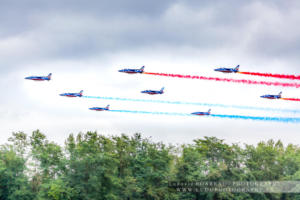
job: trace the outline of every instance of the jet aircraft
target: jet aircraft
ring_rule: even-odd
[[[90,110],[101,111],[108,111],[109,109],[109,105],[107,105],[107,106],[103,108],[104,107],[95,107],[89,108]]]
[[[281,92],[277,95],[265,95],[261,96],[261,98],[274,99],[281,99],[282,97],[282,92]]]
[[[226,73],[235,73],[239,72],[239,65],[237,65],[236,68],[218,68],[213,71],[216,71]]]
[[[194,112],[190,114],[203,116],[206,115],[210,115],[211,109],[210,109],[206,112]]]
[[[83,91],[82,89],[79,93],[66,93],[60,94],[60,96],[73,97],[82,97],[83,93],[82,95]]]
[[[51,79],[52,72],[51,74],[50,72],[48,76],[33,76],[25,77],[25,79],[37,81],[46,81],[44,80],[50,81]]]
[[[151,95],[159,94],[163,94],[164,92],[164,88],[165,87],[161,88],[162,89],[158,91],[154,90],[147,90],[141,91],[141,93],[145,93]]]
[[[144,71],[144,66],[143,66],[139,69],[122,69],[118,71],[121,72],[130,74],[143,73]]]

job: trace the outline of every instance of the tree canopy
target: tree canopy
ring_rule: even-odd
[[[107,136],[92,132],[80,133],[76,135],[70,134],[62,146],[48,140],[46,135],[37,130],[28,135],[22,132],[13,133],[6,144],[0,145],[0,200],[14,200],[21,199],[28,200],[103,200],[170,200],[211,199],[300,199],[299,194],[241,193],[222,192],[218,193],[208,192],[181,193],[168,186],[169,181],[187,182],[200,181],[265,181],[300,180],[300,147],[292,144],[284,146],[281,141],[275,141],[271,140],[253,145],[226,144],[224,140],[213,137],[207,137],[196,139],[191,144],[181,145],[167,145],[161,142],[154,142],[147,138],[143,138],[141,134],[113,136]]]

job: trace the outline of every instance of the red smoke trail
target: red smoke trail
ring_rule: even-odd
[[[275,86],[290,87],[294,87],[299,88],[300,86],[300,84],[294,83],[289,83],[275,82],[257,81],[241,79],[232,79],[226,78],[208,77],[200,76],[184,75],[176,74],[158,73],[144,72],[144,74],[160,76],[172,77],[183,78],[191,79],[210,80],[226,82],[242,83],[247,84],[254,84],[271,86]]]
[[[269,77],[278,78],[285,79],[300,80],[300,76],[291,75],[275,74],[266,73],[250,72],[239,72],[237,73],[243,74],[257,76]]]
[[[296,98],[282,98],[280,99],[291,101],[300,101],[300,99]]]

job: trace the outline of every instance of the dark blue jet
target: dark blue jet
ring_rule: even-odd
[[[83,93],[82,95],[83,91],[82,89],[79,93],[66,93],[60,94],[60,96],[73,97],[82,97]]]
[[[281,92],[277,95],[265,95],[261,96],[261,98],[274,99],[281,99],[282,97],[282,92]]]
[[[141,91],[141,93],[145,93],[151,95],[159,94],[163,94],[164,92],[164,88],[165,87],[161,88],[162,89],[158,91],[152,90],[147,90]]]
[[[50,81],[51,79],[52,72],[51,74],[50,72],[48,76],[33,76],[25,77],[25,79],[37,81],[46,81],[44,80]]]
[[[220,68],[213,70],[216,71],[226,73],[235,73],[239,72],[239,66],[238,64],[236,68]]]
[[[210,115],[211,109],[210,109],[206,112],[195,112],[190,114],[203,116],[206,115]]]
[[[104,107],[95,107],[89,108],[90,110],[101,111],[108,111],[109,109],[109,105],[107,105],[107,106],[103,108]]]
[[[122,69],[118,71],[121,72],[130,74],[143,73],[144,71],[144,66],[143,66],[139,69]]]

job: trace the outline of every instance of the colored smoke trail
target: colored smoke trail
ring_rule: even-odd
[[[199,116],[190,114],[182,113],[163,112],[159,112],[141,111],[121,110],[108,110],[111,112],[127,113],[140,114],[145,114],[160,115],[179,116],[190,116],[202,118],[205,117],[215,117],[220,118],[239,119],[247,120],[262,121],[271,121],[275,122],[294,123],[298,123],[300,122],[300,118],[295,118],[275,117],[266,117],[252,116],[232,115],[225,115],[213,114],[205,116]]]
[[[299,80],[300,80],[300,76],[290,75],[276,74],[266,73],[250,72],[239,72],[237,73],[243,74],[256,76],[269,77],[284,79]]]
[[[182,105],[192,105],[203,106],[212,107],[231,108],[238,109],[257,110],[263,111],[280,112],[284,112],[295,113],[300,113],[300,110],[285,109],[273,108],[258,107],[246,106],[233,105],[215,104],[208,103],[194,102],[174,101],[157,100],[139,99],[126,98],[112,97],[91,96],[90,96],[81,96],[84,98],[90,98],[108,100],[128,101],[136,102],[155,103],[171,104]]]
[[[209,80],[224,82],[242,83],[247,84],[263,85],[270,86],[292,87],[300,88],[300,84],[296,83],[289,83],[275,82],[257,81],[241,79],[220,78],[214,77],[196,76],[188,75],[174,74],[160,73],[144,72],[143,74],[153,75],[160,76],[173,77],[190,79]]]
[[[191,116],[191,114],[181,113],[165,112],[156,112],[144,111],[140,111],[124,110],[108,110],[111,112],[116,112],[127,113],[142,114],[146,114],[161,115],[179,116]]]
[[[224,118],[237,119],[251,120],[266,121],[271,121],[282,122],[289,123],[287,122],[294,123],[298,123],[300,122],[300,118],[295,118],[277,117],[269,117],[251,116],[233,115],[225,115],[211,114],[211,116],[216,117]]]
[[[295,101],[300,101],[300,99],[296,98],[281,98],[282,100]]]

